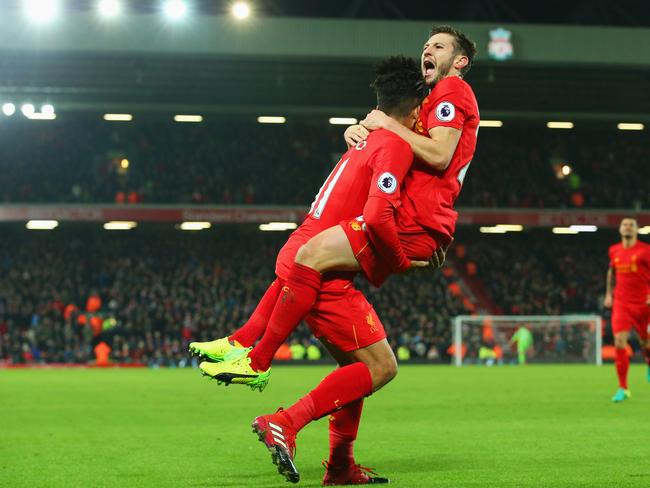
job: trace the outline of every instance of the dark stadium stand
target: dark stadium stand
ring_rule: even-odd
[[[309,204],[327,174],[345,148],[342,138],[342,127],[312,122],[292,123],[282,126],[268,126],[242,121],[188,125],[146,121],[117,126],[101,121],[76,121],[67,122],[55,121],[42,125],[28,121],[13,121],[0,127],[0,203],[46,202],[105,203],[117,202],[223,204]],[[499,129],[482,129],[478,149],[459,200],[458,206],[556,208],[640,208],[648,205],[649,196],[646,180],[628,176],[648,174],[645,165],[650,153],[646,135],[599,128],[552,132],[539,124]],[[565,163],[572,168],[572,173],[561,180],[555,174]],[[129,159],[129,167],[124,169],[119,166],[123,158]]]
[[[152,365],[182,365],[187,363],[186,346],[190,340],[206,340],[224,335],[245,320],[272,279],[275,253],[289,234],[260,232],[252,226],[228,225],[195,235],[149,224],[128,233],[110,233],[79,224],[42,235],[6,224],[0,247],[0,305],[0,359],[15,362],[86,362],[94,358],[93,345],[104,339],[114,348],[110,359],[119,363],[141,362]],[[485,285],[489,298],[502,314],[561,314],[600,310],[607,262],[606,249],[616,234],[568,236],[554,236],[547,231],[540,230],[494,237],[461,230],[445,271],[392,277],[382,289],[372,289],[361,279],[357,280],[385,323],[392,347],[407,346],[412,357],[447,362],[450,342],[450,318],[473,310],[463,295],[456,269],[476,276]],[[95,313],[85,313],[89,296],[98,295],[102,304]],[[291,341],[311,341],[309,332],[303,325]]]

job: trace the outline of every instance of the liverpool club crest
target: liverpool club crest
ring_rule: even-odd
[[[513,56],[513,45],[511,39],[512,33],[509,31],[500,27],[490,31],[490,41],[488,45],[488,54],[490,58],[499,61],[503,61],[509,59]]]

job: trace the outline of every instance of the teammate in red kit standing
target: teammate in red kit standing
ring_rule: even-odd
[[[612,399],[615,402],[622,402],[631,396],[627,380],[629,365],[629,359],[627,351],[629,335],[633,327],[638,334],[648,368],[646,377],[650,382],[650,341],[648,335],[650,327],[650,245],[638,240],[638,224],[635,218],[624,218],[620,224],[621,243],[613,245],[609,248],[609,267],[607,275],[607,285],[604,303],[605,307],[613,307],[611,319],[615,342],[616,354],[615,364],[619,382],[619,388]]]

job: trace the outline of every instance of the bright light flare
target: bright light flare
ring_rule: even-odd
[[[137,226],[137,222],[131,221],[112,221],[104,223],[103,228],[106,230],[131,230]]]
[[[329,123],[333,125],[353,125],[358,123],[358,120],[356,118],[344,117],[333,117],[329,119]]]
[[[175,122],[184,123],[199,123],[203,121],[203,116],[199,115],[175,115],[174,118]]]
[[[5,116],[12,116],[16,111],[16,106],[12,103],[6,103],[2,105],[2,112],[3,112]]]
[[[165,14],[170,20],[175,21],[180,20],[186,16],[187,12],[187,5],[184,1],[180,0],[167,0],[163,6],[163,10]]]
[[[282,116],[259,116],[257,119],[258,123],[267,124],[283,124],[286,122],[286,118]]]
[[[620,130],[633,130],[637,131],[644,130],[645,126],[641,123],[618,123],[616,127]]]
[[[245,2],[240,1],[233,4],[231,8],[232,15],[239,20],[243,20],[249,17],[251,13],[251,9],[249,5]]]
[[[650,233],[650,225],[645,226],[641,227],[638,229],[638,233],[644,235],[649,235]]]
[[[103,116],[104,120],[109,121],[132,121],[133,119],[133,115],[131,114],[118,114],[108,113]]]
[[[574,231],[581,232],[596,232],[598,229],[598,227],[594,225],[572,225],[568,228]]]
[[[128,169],[130,164],[129,160],[125,158],[123,158],[120,162],[120,167],[123,169]]]
[[[179,229],[185,231],[197,231],[211,228],[212,224],[209,222],[203,222],[187,221],[189,222],[184,222],[180,224]]]
[[[25,15],[33,22],[38,23],[47,23],[52,21],[57,18],[60,12],[60,4],[59,0],[23,0],[23,6]]]
[[[35,112],[35,108],[33,104],[23,104],[21,107],[21,112],[22,112],[24,116],[29,117],[33,116]]]
[[[499,120],[480,120],[479,125],[479,127],[484,127],[499,128],[503,126],[503,122]]]
[[[54,220],[31,220],[26,223],[26,228],[32,230],[51,230],[55,228],[59,225],[58,221]]]
[[[561,171],[562,175],[567,176],[571,174],[572,173],[572,169],[571,166],[567,165],[563,165],[561,168]]]
[[[552,229],[552,233],[555,234],[562,235],[577,234],[580,232],[569,227],[553,227]]]
[[[282,231],[293,230],[297,228],[297,223],[293,222],[268,222],[270,223],[260,225],[258,230],[265,231]]]
[[[121,14],[122,10],[122,4],[117,0],[101,0],[98,4],[98,10],[100,15],[105,18],[112,18],[116,17]]]
[[[551,129],[572,129],[574,126],[573,122],[555,121],[551,121],[547,122],[547,127]]]

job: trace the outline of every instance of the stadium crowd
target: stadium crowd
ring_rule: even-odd
[[[307,205],[343,151],[342,127],[305,122],[274,126],[263,125],[234,120],[229,123],[177,124],[148,121],[117,125],[101,121],[55,121],[44,123],[14,120],[0,126],[0,203],[46,202],[115,203],[284,204]],[[544,128],[482,129],[476,156],[458,202],[459,206],[556,207],[597,207],[640,208],[650,201],[644,178],[629,178],[628,174],[643,174],[650,151],[646,135],[612,130],[551,131]],[[570,174],[563,175],[560,170],[565,164],[571,167]],[[128,160],[128,167],[123,167],[123,159]]]
[[[179,367],[188,363],[187,345],[192,340],[208,340],[225,335],[246,320],[273,277],[274,257],[287,234],[273,235],[238,226],[221,227],[215,232],[191,234],[170,230],[137,230],[122,235],[78,227],[43,235],[26,235],[23,229],[5,233],[0,243],[0,359],[14,363],[36,362],[84,363],[95,358],[94,346],[103,340],[112,348],[111,361]],[[359,279],[386,326],[392,347],[402,356],[425,357],[434,360],[445,360],[450,340],[449,318],[464,311],[462,300],[449,291],[450,279],[441,273],[425,272],[394,278],[380,290],[371,290]],[[291,343],[310,344],[313,340],[307,328],[303,324]]]

